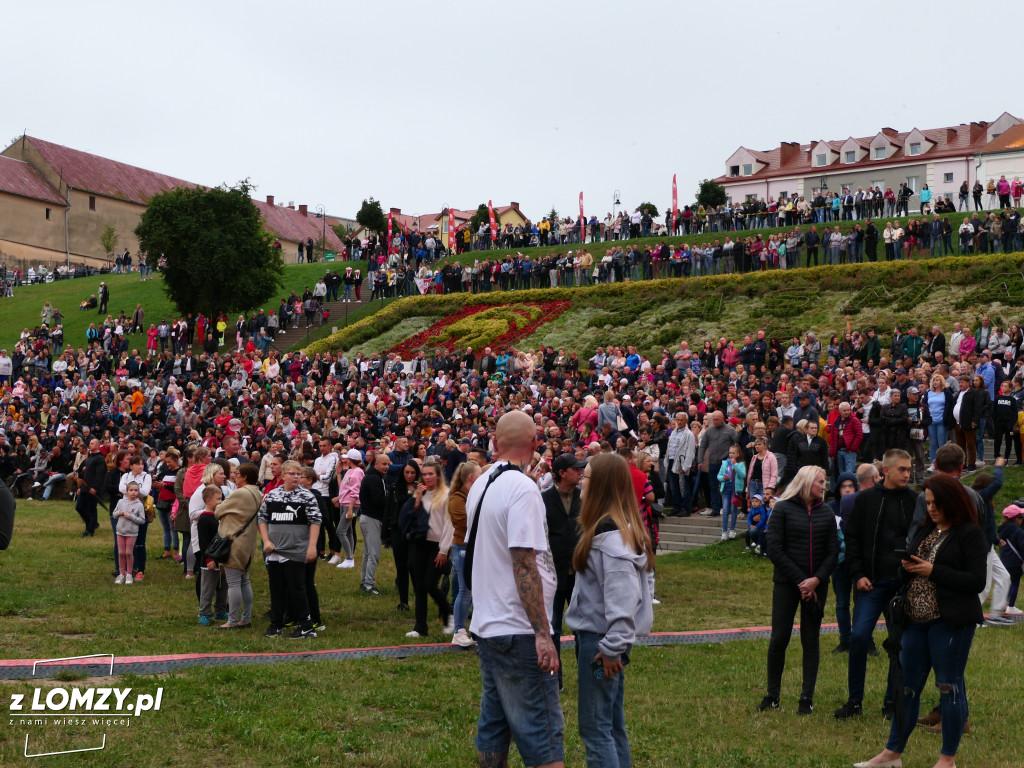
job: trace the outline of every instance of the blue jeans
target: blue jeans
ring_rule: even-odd
[[[933,421],[928,428],[929,451],[931,464],[934,464],[937,450],[948,441],[948,433],[944,423],[937,423]]]
[[[453,545],[452,550],[453,572],[451,577],[453,594],[453,610],[455,630],[465,629],[472,598],[470,591],[466,584],[464,576],[464,567],[466,551],[466,546]]]
[[[977,453],[977,459],[979,462],[984,460],[984,440],[987,420],[983,418],[979,420],[979,425],[975,432],[975,438]]]
[[[536,765],[564,761],[563,718],[559,697],[557,676],[545,673],[539,668],[534,636],[530,634],[489,637],[477,637],[482,690],[476,747],[480,753],[506,755],[513,739],[525,765]]]
[[[848,700],[855,703],[861,703],[863,699],[866,671],[867,654],[873,640],[873,632],[879,618],[898,589],[899,583],[896,579],[873,581],[873,589],[867,592],[858,592],[854,610],[851,630],[848,672]],[[887,684],[884,702],[893,700],[891,676]]]
[[[723,504],[721,489],[717,477],[722,463],[710,463],[708,472],[711,495],[711,504],[712,516],[716,516],[721,513]]]
[[[66,474],[59,473],[50,476],[44,484],[42,496],[43,500],[48,500],[54,487],[65,480],[66,480]]]
[[[851,631],[851,610],[850,612],[852,582],[846,563],[840,563],[832,575],[832,583],[836,601],[835,609],[839,632],[839,640],[841,644],[849,644]]]
[[[624,680],[625,668],[611,679],[589,665],[599,651],[598,644],[603,635],[589,632],[578,632],[576,636],[576,646],[578,689],[578,723],[580,735],[585,747],[587,768],[628,768],[631,764],[630,748],[625,725],[624,706]],[[624,654],[622,658],[624,664],[628,663],[628,655]]]
[[[847,473],[856,474],[857,453],[852,451],[839,450],[837,452],[838,474]]]
[[[169,550],[176,553],[179,549],[178,532],[173,528],[173,524],[170,518],[171,505],[158,504],[157,511],[163,530],[163,544],[165,552]]]
[[[903,645],[900,659],[904,674],[905,688],[904,704],[906,716],[904,731],[901,735],[893,718],[887,748],[902,753],[916,724],[920,706],[920,694],[924,687],[931,669],[935,670],[935,683],[940,693],[939,707],[942,720],[942,741],[941,754],[947,756],[956,755],[968,714],[968,706],[964,682],[964,673],[976,627],[973,623],[960,627],[951,626],[943,618],[924,624],[910,622],[902,636]]]
[[[721,492],[722,496],[722,532],[725,533],[729,530],[735,530],[739,507],[732,505],[732,498],[735,493],[733,482],[726,482]]]
[[[670,468],[667,472],[667,480],[669,492],[675,514],[679,514],[685,511],[689,511],[689,507],[686,501],[687,493],[683,486],[685,483],[685,477],[681,483],[680,475],[674,469]]]

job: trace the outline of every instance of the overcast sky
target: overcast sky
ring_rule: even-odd
[[[691,199],[700,179],[723,174],[725,159],[740,145],[767,151],[781,142],[871,136],[883,127],[929,129],[1024,112],[1014,78],[1021,68],[1013,32],[1024,22],[1024,4],[976,2],[793,4],[736,0],[719,4],[673,0],[468,2],[346,2],[186,0],[170,3],[57,0],[44,6],[5,3],[0,142],[27,134],[210,186],[251,178],[257,196],[324,206],[334,215],[352,216],[368,195],[413,215],[438,211],[445,204],[468,209],[489,198],[497,205],[515,200],[535,220],[553,207],[574,216],[582,189],[588,214],[608,212],[616,189],[627,207],[649,199],[663,210],[670,203],[672,173],[678,174],[681,205]]]

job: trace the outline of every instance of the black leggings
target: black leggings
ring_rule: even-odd
[[[411,569],[415,596],[415,623],[414,630],[423,635],[428,635],[427,615],[428,611],[428,594],[438,606],[442,624],[446,624],[451,611],[447,596],[438,586],[443,571],[435,567],[434,561],[439,551],[439,543],[423,539],[410,544],[412,563]]]
[[[771,638],[768,649],[767,668],[767,694],[775,699],[779,698],[787,648],[791,638],[796,610],[800,610],[800,635],[803,654],[803,678],[801,698],[813,699],[819,664],[819,634],[828,591],[828,581],[818,586],[817,601],[803,601],[796,585],[775,583],[773,593]]]
[[[392,538],[392,548],[396,569],[396,578],[395,583],[399,596],[399,603],[408,607],[409,602],[410,566],[410,544],[401,537],[401,533],[396,531]]]

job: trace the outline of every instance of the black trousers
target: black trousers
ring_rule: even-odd
[[[323,553],[329,550],[332,553],[339,553],[342,549],[342,545],[337,533],[337,529],[341,518],[341,510],[330,501],[327,503],[328,511],[328,519],[327,523],[321,526],[321,530],[318,541],[318,552]],[[325,550],[325,537],[328,549]]]
[[[89,493],[85,490],[81,490],[76,501],[76,510],[82,519],[85,525],[85,531],[91,534],[98,528],[97,511],[98,502],[97,497]]]
[[[306,588],[306,563],[288,561],[286,562],[268,562],[267,566],[271,603],[270,614],[271,626],[284,627],[286,614],[292,617],[305,630],[311,629],[313,625],[309,612]]]
[[[994,458],[998,458],[1003,441],[1005,438],[1005,447],[1003,457],[1007,462],[1010,458],[1011,448],[1014,442],[1014,437],[1012,432],[1013,424],[1001,424],[993,422],[994,438]]]
[[[305,579],[305,590],[310,618],[312,625],[316,626],[321,623],[320,608],[319,600],[315,582],[315,577],[317,565],[317,559],[310,563],[305,563],[304,573]]]
[[[410,566],[410,544],[402,538],[399,532],[392,540],[391,545],[396,568],[396,579],[395,583],[399,596],[399,602],[403,605],[408,606],[409,602]]]
[[[575,583],[575,573],[567,576],[559,576],[554,597],[551,628],[553,640],[560,663],[558,672],[559,686],[562,687],[561,648],[560,638],[562,633],[564,613],[570,602]]]
[[[803,654],[803,681],[801,691],[801,698],[813,699],[820,659],[819,634],[828,592],[828,581],[818,586],[816,601],[803,601],[796,585],[775,583],[773,593],[772,616],[772,627],[767,660],[767,694],[774,698],[779,698],[787,648],[791,638],[796,611],[800,609],[800,635]]]
[[[442,624],[446,623],[451,613],[451,608],[446,594],[440,589],[439,584],[443,571],[435,567],[434,561],[439,551],[439,543],[423,539],[411,543],[412,577],[415,594],[415,630],[423,635],[429,634],[427,622],[428,604],[428,595],[437,604]]]

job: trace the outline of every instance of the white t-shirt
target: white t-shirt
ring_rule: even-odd
[[[549,549],[544,504],[537,484],[524,473],[510,470],[497,479],[484,497],[474,553],[474,566],[472,578],[474,599],[473,632],[482,637],[533,634],[533,630],[520,600],[514,577],[510,548],[534,549],[542,585],[546,614],[550,625],[556,581],[555,569]],[[466,501],[467,517],[467,532],[471,529],[477,506],[492,473],[508,462],[498,462],[474,482]]]

